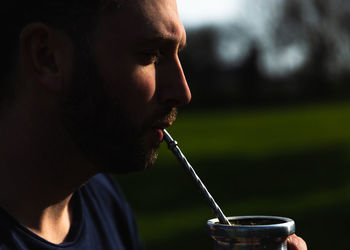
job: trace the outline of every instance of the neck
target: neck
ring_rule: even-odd
[[[0,192],[0,205],[9,213],[30,230],[52,243],[58,243],[63,242],[68,233],[72,219],[70,202],[73,193],[84,183],[95,174],[94,168],[84,159],[64,132],[48,117],[42,117],[38,119],[33,119],[33,112],[14,112],[0,120],[0,165],[1,169],[0,182],[0,189],[7,192]]]
[[[29,219],[25,216],[21,218],[23,222],[22,223],[30,230],[36,234],[50,242],[57,244],[64,242],[69,232],[71,224],[73,219],[72,213],[73,208],[70,205],[71,195],[61,201],[55,204],[50,205],[45,208],[37,210],[37,216],[33,217]],[[32,213],[35,214],[35,211]]]

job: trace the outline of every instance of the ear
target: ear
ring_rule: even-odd
[[[20,35],[20,59],[23,64],[24,70],[34,81],[51,91],[59,92],[71,81],[73,64],[72,62],[73,58],[72,53],[72,44],[68,36],[42,23],[31,23],[25,26]]]

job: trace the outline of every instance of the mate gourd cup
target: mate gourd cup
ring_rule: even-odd
[[[220,224],[218,218],[208,220],[207,225],[208,231],[214,242],[214,250],[287,250],[287,237],[295,233],[295,224],[293,220],[289,218],[273,216],[238,216],[236,217],[228,217],[228,219],[232,225],[228,225]]]

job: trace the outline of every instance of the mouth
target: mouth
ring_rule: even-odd
[[[167,123],[159,123],[154,126],[153,127],[154,132],[155,130],[156,136],[158,141],[161,142],[163,141],[164,134],[163,133],[163,129],[168,128],[173,124],[171,123],[165,122]]]
[[[161,118],[155,121],[152,127],[152,130],[155,135],[155,137],[157,140],[158,144],[160,144],[163,140],[164,135],[163,134],[163,130],[172,126],[173,122],[175,122],[177,113],[177,109],[175,108],[170,108],[172,109],[165,110],[160,116]]]

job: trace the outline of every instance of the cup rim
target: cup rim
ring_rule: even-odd
[[[241,244],[262,244],[262,242],[280,242],[284,242],[287,237],[295,233],[295,223],[292,219],[285,217],[276,216],[260,215],[250,215],[246,216],[236,216],[228,217],[228,220],[251,219],[269,219],[273,220],[273,224],[257,225],[234,225],[218,224],[219,220],[217,218],[211,219],[207,221],[207,227],[209,235],[217,242],[224,245],[229,244],[236,244],[238,241]]]
[[[237,237],[252,237],[254,234],[254,237],[280,237],[284,238],[295,233],[295,223],[292,219],[285,217],[276,216],[260,215],[249,215],[247,216],[236,216],[228,217],[228,220],[251,219],[270,219],[276,221],[281,221],[281,223],[275,223],[263,225],[234,225],[218,224],[219,220],[217,218],[211,219],[207,221],[207,226],[209,233],[213,238],[221,237],[226,234],[228,238]]]
[[[285,226],[294,224],[294,220],[290,219],[291,218],[277,216],[261,215],[248,215],[244,216],[235,216],[227,217],[228,221],[232,220],[249,219],[264,219],[279,220],[282,222],[280,223],[276,223],[264,225],[234,225],[220,224],[218,218],[214,218],[207,221],[208,226],[233,227],[237,227],[248,228],[255,227],[260,228],[258,227],[273,226]]]

